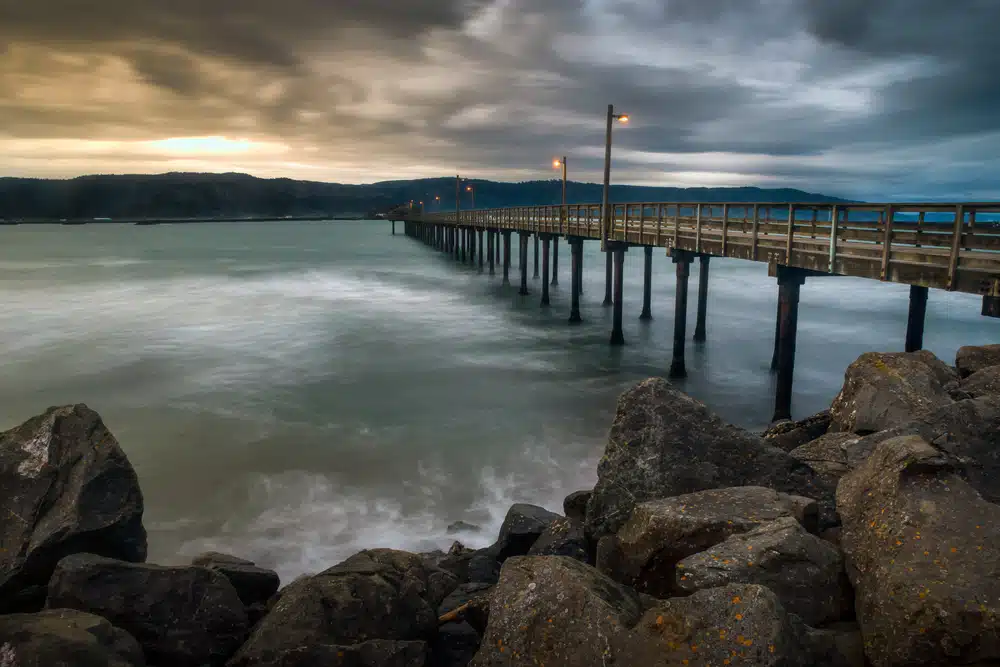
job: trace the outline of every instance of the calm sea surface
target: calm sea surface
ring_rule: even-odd
[[[390,236],[387,222],[274,222],[141,227],[126,225],[0,227],[0,431],[55,405],[82,401],[101,413],[137,469],[144,492],[151,561],[177,564],[207,549],[233,552],[278,569],[284,579],[326,568],[363,547],[383,546],[419,550],[449,545],[444,527],[460,518],[487,528],[482,536],[460,536],[470,545],[488,544],[510,503],[524,500],[558,510],[566,493],[591,486],[620,391],[669,368],[672,340],[674,268],[662,250],[654,254],[653,322],[641,323],[642,251],[626,254],[625,348],[609,348],[611,310],[602,306],[604,262],[595,242],[586,245],[582,327],[568,327],[569,248],[560,247],[560,286],[553,289],[551,309],[540,310],[538,279],[529,298],[402,235]],[[763,429],[773,410],[771,357],[777,289],[762,263],[712,260],[707,345],[688,347],[689,378],[682,387],[734,423]],[[903,349],[908,288],[846,278],[809,280],[802,289],[794,411],[799,417],[826,408],[840,387],[845,367],[863,351]],[[998,342],[1000,322],[979,317],[979,298],[931,291],[925,345],[950,364],[959,345]],[[692,276],[689,331],[693,331],[697,277]]]

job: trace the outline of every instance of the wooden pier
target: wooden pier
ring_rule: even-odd
[[[548,248],[552,247],[554,285],[559,238],[567,239],[571,250],[571,323],[580,321],[579,298],[582,282],[582,243],[596,239],[606,253],[605,305],[614,307],[610,344],[622,345],[623,260],[628,248],[644,248],[643,319],[650,316],[652,248],[663,248],[677,266],[673,355],[669,376],[684,377],[688,286],[691,263],[699,259],[699,290],[694,341],[704,341],[710,257],[728,257],[766,263],[779,288],[772,369],[777,373],[774,421],[790,418],[800,286],[809,278],[851,276],[910,285],[910,305],[905,338],[906,351],[922,349],[925,311],[929,288],[981,295],[983,316],[1000,317],[1000,203],[866,203],[862,204],[666,202],[613,204],[603,225],[600,204],[519,207],[426,213],[402,208],[386,216],[405,223],[406,233],[462,260],[473,261],[479,247],[482,268],[484,234],[491,276],[503,242],[503,283],[509,284],[511,233],[519,234],[520,293],[527,295],[528,245],[534,236],[536,278],[542,241],[544,284],[541,306],[548,306]]]

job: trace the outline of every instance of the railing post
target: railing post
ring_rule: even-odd
[[[702,205],[700,203],[696,205],[696,209],[695,213],[696,219],[696,246],[695,251],[701,253],[701,234],[702,228],[701,213],[701,209]]]
[[[758,258],[759,234],[760,219],[759,212],[759,204],[753,204],[753,211],[752,234],[751,259],[756,262]]]
[[[839,206],[833,205],[831,212],[831,225],[829,247],[829,263],[828,267],[830,273],[835,273],[837,249],[837,236],[839,217]]]
[[[724,258],[727,254],[727,238],[729,218],[729,212],[730,206],[728,203],[723,205],[722,241],[722,250],[721,254]]]
[[[952,246],[949,261],[947,290],[954,290],[957,282],[957,272],[959,260],[959,253],[964,222],[965,213],[964,206],[960,204],[956,206],[953,230]]]
[[[786,252],[784,264],[790,266],[792,259],[796,208],[794,204],[789,204],[788,222],[786,234],[787,235],[786,244]]]
[[[894,209],[893,205],[888,205],[884,211],[885,217],[885,221],[883,241],[883,249],[880,272],[880,279],[884,281],[887,280],[892,240]]]

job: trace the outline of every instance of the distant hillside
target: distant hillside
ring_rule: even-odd
[[[42,220],[110,218],[115,219],[172,219],[245,217],[272,218],[346,214],[371,214],[387,211],[405,202],[425,200],[427,211],[455,208],[455,180],[451,178],[392,181],[363,185],[351,185],[279,179],[262,179],[243,174],[172,173],[159,175],[97,175],[64,180],[0,178],[0,220]],[[611,189],[611,201],[786,201],[840,202],[846,200],[790,189],[728,188],[673,188],[614,185]],[[561,187],[559,180],[514,183],[472,180],[477,208],[560,203]],[[566,189],[569,203],[595,203],[601,200],[601,185],[571,182]],[[472,208],[471,197],[463,182],[462,209]],[[434,196],[441,196],[440,204],[435,204]]]

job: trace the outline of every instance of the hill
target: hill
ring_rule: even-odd
[[[0,219],[13,220],[171,219],[272,218],[381,213],[407,202],[425,200],[428,211],[455,208],[455,178],[441,178],[385,182],[359,185],[276,179],[263,179],[236,173],[216,174],[172,173],[156,175],[93,175],[64,180],[0,178]],[[611,201],[789,201],[840,202],[846,200],[792,189],[724,188],[679,188],[612,185]],[[472,197],[464,188],[470,182],[474,189],[477,208],[525,205],[559,204],[562,184],[557,180],[510,183],[474,179],[463,184],[462,209],[472,208]],[[601,184],[570,182],[567,187],[568,203],[600,202]]]

